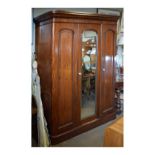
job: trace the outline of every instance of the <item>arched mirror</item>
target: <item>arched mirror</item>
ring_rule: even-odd
[[[96,85],[97,67],[97,33],[94,31],[84,31],[82,35],[82,48],[81,50],[82,54],[81,62],[82,60],[81,71],[82,75],[81,82],[81,119],[84,119],[89,117],[95,115],[96,111]]]

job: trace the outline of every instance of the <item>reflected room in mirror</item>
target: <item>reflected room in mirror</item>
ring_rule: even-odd
[[[81,70],[82,74],[81,87],[81,119],[84,119],[91,116],[95,115],[96,107],[96,79],[97,57],[97,33],[93,31],[84,31],[82,35],[82,66]]]

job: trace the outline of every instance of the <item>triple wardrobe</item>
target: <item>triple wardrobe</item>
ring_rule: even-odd
[[[53,11],[44,14],[34,19],[35,25],[36,50],[38,66],[38,70],[41,84],[41,95],[44,109],[44,113],[46,118],[51,139],[52,144],[58,143],[93,128],[105,123],[115,118],[116,116],[116,108],[114,100],[115,84],[115,62],[114,60],[116,48],[116,38],[117,32],[116,32],[118,16],[114,16],[86,13],[81,13],[58,11]]]

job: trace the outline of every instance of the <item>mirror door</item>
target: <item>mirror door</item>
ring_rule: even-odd
[[[99,45],[98,27],[97,25],[93,26],[89,25],[81,24],[80,31],[80,36],[81,34],[80,40],[81,46],[79,53],[79,66],[78,70],[79,92],[80,112],[80,119],[82,120],[86,120],[91,118],[97,115],[97,105],[99,101],[99,91],[98,87],[99,81],[98,69],[99,65],[98,58],[99,52],[97,51],[101,49],[97,46]]]

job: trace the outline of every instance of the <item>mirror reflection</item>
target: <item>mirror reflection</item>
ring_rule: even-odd
[[[82,66],[81,70],[82,74],[81,89],[81,119],[83,119],[91,116],[95,114],[96,108],[96,78],[97,60],[97,46],[96,48],[97,42],[97,33],[93,31],[84,31],[82,35]]]

